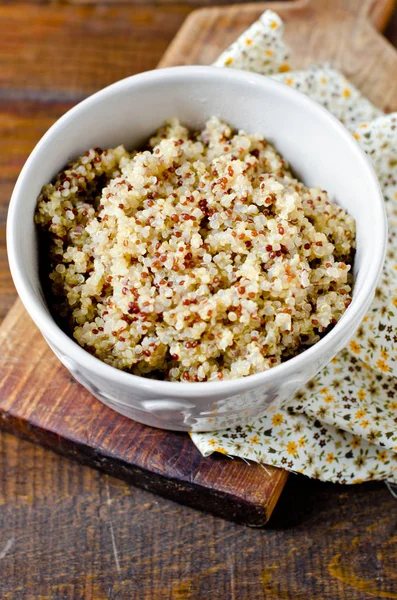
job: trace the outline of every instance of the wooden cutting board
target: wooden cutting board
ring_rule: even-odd
[[[103,405],[72,379],[50,350],[18,300],[0,327],[0,424],[5,429],[33,441],[39,442],[55,451],[127,480],[136,485],[178,501],[253,526],[263,526],[267,521],[288,478],[285,471],[219,455],[203,458],[186,434],[167,432],[140,425],[120,415]],[[275,9],[285,21],[287,42],[292,46],[293,67],[303,67],[311,63],[326,60],[339,67],[373,102],[387,110],[397,110],[397,53],[375,30],[385,26],[395,5],[394,1],[363,2],[356,0],[329,2],[325,0],[301,1],[292,2],[260,3],[198,10],[190,15],[162,60],[160,66],[197,63],[208,64],[267,8]],[[60,40],[70,24],[60,21],[52,27],[58,27]],[[87,35],[95,36],[95,31],[87,29]]]

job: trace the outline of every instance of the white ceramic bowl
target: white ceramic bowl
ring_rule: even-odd
[[[76,379],[104,403],[123,414],[143,423],[167,429],[205,431],[226,427],[263,414],[269,405],[290,396],[318,372],[347,344],[369,307],[383,263],[386,243],[386,220],[381,192],[371,164],[347,130],[324,109],[300,93],[282,84],[262,76],[232,69],[193,66],[158,70],[137,75],[118,82],[95,94],[76,106],[55,123],[36,146],[23,168],[12,195],[7,226],[8,255],[12,274],[17,290],[28,312],[57,356]],[[298,356],[266,372],[231,381],[196,383],[163,382],[135,376],[106,365],[85,351],[56,325],[49,311],[39,282],[37,243],[33,217],[37,197],[43,184],[49,182],[66,163],[91,147],[108,148],[122,143],[128,148],[138,147],[168,118],[176,116],[185,124],[199,129],[211,115],[217,115],[235,127],[251,133],[262,132],[290,162],[298,175],[308,185],[322,187],[355,217],[357,225],[357,247],[353,301],[337,325],[318,343]]]

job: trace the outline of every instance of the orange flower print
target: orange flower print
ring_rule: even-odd
[[[360,425],[365,429],[369,426],[370,422],[366,419],[362,421],[361,421]]]
[[[360,400],[364,400],[366,396],[366,392],[362,389],[360,389],[357,394],[357,395]]]
[[[378,451],[377,453],[377,457],[381,462],[385,462],[387,459],[388,458],[387,453],[384,449],[383,451]]]
[[[390,357],[389,356],[388,352],[382,349],[381,348],[380,353],[382,359],[386,360]]]
[[[361,440],[360,437],[356,436],[355,436],[350,443],[351,447],[354,449],[358,448],[361,444]]]
[[[250,438],[250,442],[253,444],[258,444],[260,440],[260,438],[256,435]]]
[[[289,455],[294,455],[298,452],[297,451],[298,448],[296,443],[292,441],[288,442],[286,449]]]
[[[359,344],[354,340],[352,341],[351,341],[349,346],[351,351],[355,353],[355,354],[359,354],[361,352],[361,348]]]
[[[326,460],[326,462],[330,464],[334,461],[334,457],[335,458],[333,453],[331,452],[327,455]]]
[[[358,419],[362,418],[366,416],[366,412],[365,411],[361,409],[356,412],[355,417]]]
[[[301,437],[298,441],[299,447],[304,447],[306,445],[306,441],[304,437]]]
[[[389,366],[383,359],[379,359],[376,364],[376,365],[382,372],[387,373],[391,370]]]
[[[327,403],[332,403],[334,400],[334,396],[332,394],[328,394],[324,397],[324,401]]]
[[[278,413],[274,415],[272,419],[272,424],[275,426],[281,426],[284,420],[283,415],[279,413]]]

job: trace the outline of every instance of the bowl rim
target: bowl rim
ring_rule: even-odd
[[[300,369],[304,371],[305,365],[315,360],[320,350],[324,354],[339,346],[348,331],[350,337],[351,327],[357,325],[369,307],[381,272],[386,252],[387,236],[387,221],[382,193],[371,162],[349,131],[331,114],[323,107],[299,91],[266,76],[237,69],[228,69],[211,66],[192,65],[164,68],[145,72],[122,79],[94,93],[70,109],[53,124],[35,146],[22,169],[15,185],[9,205],[6,234],[8,259],[13,280],[19,296],[27,311],[43,335],[57,348],[61,348],[65,357],[74,359],[78,365],[111,381],[148,392],[183,397],[235,394],[283,378]],[[179,79],[200,77],[216,78],[218,82],[233,79],[248,86],[263,87],[264,94],[269,88],[277,88],[278,92],[290,97],[292,102],[298,106],[305,105],[329,122],[337,131],[342,141],[350,146],[367,173],[369,183],[373,188],[374,211],[378,213],[378,231],[374,231],[372,259],[366,278],[359,292],[334,328],[318,342],[298,355],[264,372],[235,379],[204,382],[175,382],[152,379],[122,371],[105,363],[87,352],[58,326],[48,310],[44,308],[21,274],[20,261],[15,242],[18,235],[17,209],[21,201],[20,190],[29,178],[37,156],[49,140],[58,134],[83,109],[106,100],[126,88],[133,89],[134,85],[159,81],[171,82]]]

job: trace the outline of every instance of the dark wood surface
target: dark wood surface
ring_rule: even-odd
[[[128,485],[124,482],[77,464],[8,434],[0,436],[0,451],[2,456],[0,510],[1,535],[0,552],[1,598],[5,600],[63,600],[67,599],[112,600],[205,600],[213,599],[238,600],[370,600],[397,597],[396,501],[382,486],[373,484],[349,487],[324,484],[292,475],[266,529],[251,529],[184,507]]]
[[[8,599],[121,598],[170,598],[175,600],[216,598],[245,599],[349,599],[397,598],[397,574],[396,501],[382,484],[342,487],[313,482],[303,477],[291,477],[266,530],[251,530],[165,500],[4,433],[0,433],[0,597]],[[51,62],[52,69],[40,75],[41,50],[51,37],[61,48],[67,43],[71,53],[75,47],[67,35],[62,40],[53,35],[53,19],[62,19],[74,7],[52,4],[35,5],[0,4],[0,185],[0,221],[4,225],[7,200],[18,172],[34,143],[54,119],[82,96],[103,84],[96,70],[100,62],[90,57],[87,67],[91,80],[81,92],[73,78],[73,68],[58,61],[55,55]],[[147,3],[133,8],[135,19],[125,37],[127,50],[112,60],[112,64],[127,60],[130,65],[126,74],[153,67],[192,5],[163,2],[156,9]],[[115,29],[106,6],[76,7],[84,19],[75,18],[81,38],[87,28],[97,36],[100,50],[110,30],[120,37],[121,21],[130,15],[130,7],[116,7],[119,29]],[[0,313],[3,317],[15,298],[4,255],[4,230],[2,226],[0,241]],[[153,35],[165,46],[150,53],[143,50]],[[388,38],[397,43],[397,18],[395,14],[387,31]],[[66,76],[70,84],[55,93],[52,87],[53,76],[61,87]]]

